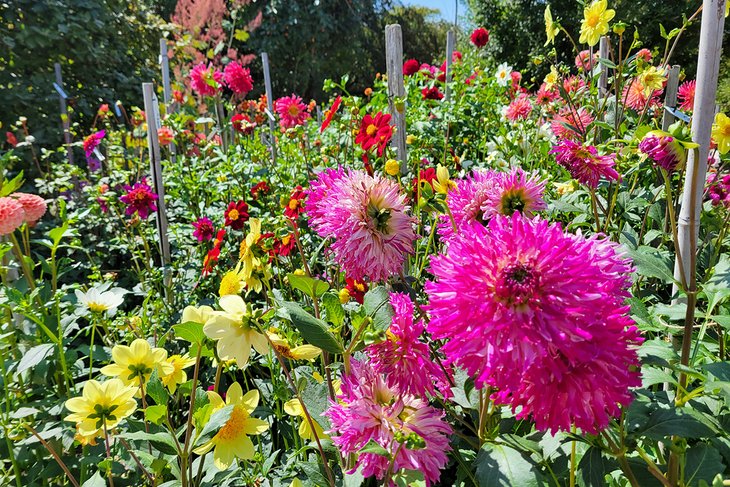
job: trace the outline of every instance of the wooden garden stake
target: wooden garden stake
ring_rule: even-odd
[[[70,164],[74,163],[73,151],[71,145],[72,142],[70,130],[70,121],[67,109],[66,100],[68,97],[64,90],[60,63],[54,63],[55,75],[55,80],[54,87],[59,95],[59,104],[65,142],[67,149],[67,157]]]
[[[406,132],[405,105],[405,92],[402,67],[403,67],[402,30],[400,24],[388,24],[385,30],[386,61],[388,88],[389,110],[395,123],[396,130],[392,140],[392,144],[396,151],[397,157],[400,162],[401,171],[404,175],[407,171]]]
[[[172,96],[169,66],[169,61],[167,43],[166,39],[162,38],[159,39],[160,45],[160,57],[159,57],[162,76],[162,80],[164,100],[166,114],[171,108],[171,100]]]
[[[447,32],[446,43],[446,54],[445,91],[445,101],[449,102],[450,96],[450,84],[452,77],[452,62],[453,54],[455,47],[456,36],[454,30],[450,30]]]
[[[171,277],[169,267],[171,260],[170,247],[168,237],[168,222],[166,214],[165,197],[165,191],[162,177],[161,154],[158,136],[158,131],[161,127],[158,100],[154,92],[154,87],[152,83],[142,83],[145,113],[147,114],[147,134],[150,162],[150,172],[152,177],[154,190],[158,196],[156,225],[158,231],[160,252],[165,273],[165,286],[168,290]]]
[[[601,63],[600,64],[599,93],[601,97],[605,98],[608,94],[607,83],[608,85],[608,68],[605,64]],[[609,51],[608,38],[605,36],[601,36],[599,44],[599,59],[609,59]]]
[[[679,80],[680,66],[678,65],[674,65],[669,69],[667,82],[665,90],[664,109],[662,124],[662,130],[666,132],[676,119],[675,113],[677,101],[677,96]]]
[[[276,124],[273,115],[273,98],[269,64],[269,60],[268,53],[264,52],[261,55],[264,74],[264,78],[267,101],[267,106],[271,139],[270,144],[272,160],[272,164],[276,164],[277,153],[276,146]]]

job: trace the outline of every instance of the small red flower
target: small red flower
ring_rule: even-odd
[[[404,63],[403,68],[403,74],[406,76],[410,76],[418,72],[420,68],[420,64],[417,60],[413,59],[409,59]]]
[[[224,214],[225,220],[225,226],[229,226],[235,230],[242,230],[246,221],[249,219],[248,206],[246,202],[240,199],[238,202],[230,202]]]
[[[353,279],[347,276],[346,281],[346,288],[350,297],[360,304],[363,304],[364,296],[368,290],[368,286],[366,282]]]
[[[283,236],[281,239],[275,237],[272,252],[271,250],[272,255],[276,255],[284,257],[290,255],[293,251],[295,247],[296,243],[294,237],[294,233]]]
[[[429,167],[420,171],[420,182],[421,186],[426,184],[430,185],[433,190],[433,181],[437,180],[437,175],[436,171],[433,167]],[[412,184],[413,186],[413,194],[418,194],[418,189],[419,179],[413,178]]]
[[[12,132],[8,131],[6,133],[6,140],[8,144],[12,147],[16,147],[17,145],[17,138]]]
[[[335,114],[339,108],[342,100],[341,96],[337,96],[337,97],[333,103],[332,107],[326,112],[324,120],[320,129],[321,134],[330,124]]]
[[[378,112],[373,118],[370,114],[366,114],[362,120],[360,130],[355,139],[355,143],[359,144],[364,151],[369,151],[372,147],[377,146],[377,153],[380,158],[392,136],[394,131],[393,126],[390,125],[391,115]]]
[[[435,86],[428,88],[423,88],[421,91],[423,99],[440,100],[444,98],[443,93]]]
[[[174,134],[171,128],[167,127],[161,127],[157,132],[159,143],[162,146],[168,145],[174,142]]]
[[[297,186],[291,193],[288,201],[285,208],[284,213],[288,218],[292,219],[296,219],[304,210],[303,206],[303,202],[306,197],[306,194],[301,186]]]
[[[232,116],[231,121],[234,129],[238,132],[243,134],[248,135],[252,134],[257,124],[251,121],[250,117],[244,114],[237,114]]]
[[[261,181],[255,185],[250,191],[253,199],[257,200],[264,194],[268,194],[271,189],[266,181]]]
[[[488,30],[482,27],[479,27],[473,31],[470,37],[471,43],[478,48],[482,48],[488,43],[490,34]]]

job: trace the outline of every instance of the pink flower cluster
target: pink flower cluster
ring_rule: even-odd
[[[559,142],[550,152],[556,154],[556,158],[557,162],[568,170],[573,178],[593,189],[597,188],[599,182],[602,177],[610,181],[619,180],[621,175],[614,169],[616,154],[611,154],[603,156],[598,155],[597,149],[593,146],[580,144],[570,139],[566,139]]]
[[[0,197],[0,236],[9,235],[19,227],[25,223],[31,226],[35,225],[40,218],[44,215],[47,209],[47,205],[44,199],[38,195],[16,192],[7,197]]]
[[[568,431],[572,425],[593,434],[606,426],[632,398],[629,388],[641,385],[636,346],[642,341],[625,304],[631,283],[632,264],[622,254],[619,245],[599,236],[585,237],[564,232],[559,224],[551,224],[539,218],[529,219],[518,212],[510,217],[497,216],[490,220],[487,227],[471,225],[449,241],[447,253],[431,259],[431,271],[436,279],[425,286],[430,302],[427,308],[431,318],[427,328],[435,340],[446,340],[443,350],[447,362],[461,366],[474,378],[478,388],[487,385],[497,388],[494,399],[511,406],[519,418],[532,417],[538,429]]]
[[[371,176],[363,171],[329,169],[322,172],[317,180],[311,181],[305,206],[312,227],[322,238],[333,238],[334,242],[330,248],[338,264],[345,270],[347,275],[353,279],[377,281],[386,279],[392,275],[401,273],[406,255],[412,253],[416,237],[413,227],[414,219],[406,212],[410,209],[397,183],[379,176]]]
[[[401,394],[388,386],[382,376],[366,363],[352,360],[350,372],[342,377],[342,393],[326,412],[332,424],[331,434],[333,441],[345,456],[357,454],[371,440],[383,448],[393,457],[392,464],[388,457],[374,453],[359,453],[355,467],[348,473],[361,469],[361,474],[365,477],[374,476],[382,481],[391,467],[393,473],[404,469],[422,471],[427,487],[437,482],[440,476],[440,471],[448,461],[446,453],[450,450],[449,439],[452,429],[443,419],[443,412],[431,406],[424,400],[408,394]]]

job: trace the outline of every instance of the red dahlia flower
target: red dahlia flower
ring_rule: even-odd
[[[235,230],[239,230],[243,229],[245,223],[249,218],[247,202],[240,200],[237,202],[230,202],[224,214],[225,220],[225,226],[229,226]]]
[[[360,131],[356,137],[355,143],[359,144],[364,151],[370,150],[373,146],[377,146],[377,152],[378,156],[382,156],[384,151],[394,132],[393,126],[390,125],[391,115],[379,112],[373,117],[369,114],[365,115],[361,123]]]

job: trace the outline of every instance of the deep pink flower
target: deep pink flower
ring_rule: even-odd
[[[236,132],[248,135],[252,134],[257,124],[251,120],[249,116],[244,114],[236,114],[231,117],[231,122],[233,127]]]
[[[224,77],[223,73],[215,69],[210,65],[206,66],[203,62],[194,67],[190,74],[191,86],[195,92],[202,96],[214,96],[221,86]]]
[[[370,114],[366,114],[361,121],[360,129],[355,139],[355,143],[359,144],[364,151],[368,151],[373,147],[377,147],[377,153],[380,158],[383,154],[394,133],[394,128],[391,124],[391,115],[379,111],[374,117]]]
[[[550,152],[556,154],[556,158],[557,162],[568,170],[573,178],[593,189],[597,188],[599,182],[601,177],[611,181],[621,179],[619,174],[614,168],[616,154],[611,154],[603,156],[598,155],[597,149],[593,146],[588,145],[586,146],[568,139],[564,139],[554,146]]]
[[[726,208],[730,208],[730,174],[727,174],[721,178],[718,178],[716,173],[712,172],[708,174],[707,183],[707,194],[711,201],[713,206],[723,206]]]
[[[145,178],[143,178],[132,186],[126,185],[123,188],[128,192],[119,199],[127,205],[126,212],[126,216],[131,216],[136,212],[141,219],[146,219],[151,212],[157,211],[156,201],[158,200],[158,195],[153,192],[151,188],[147,183]]]
[[[212,222],[209,218],[205,217],[200,217],[197,221],[193,222],[194,231],[193,236],[197,238],[198,242],[209,241],[213,238],[213,235],[215,231]]]
[[[618,414],[617,404],[626,405],[632,400],[628,389],[641,384],[635,347],[640,339],[625,305],[631,284],[632,265],[622,254],[620,246],[599,235],[587,237],[565,233],[558,223],[551,224],[539,218],[530,220],[518,212],[510,217],[495,216],[486,227],[472,226],[449,241],[447,253],[431,258],[431,271],[436,279],[425,286],[430,301],[427,309],[431,318],[427,328],[435,340],[447,340],[442,349],[447,361],[463,367],[475,380],[478,388],[486,384],[499,389],[495,399],[521,408],[520,417],[532,415],[539,429],[566,430],[573,424],[588,432],[594,432],[606,426],[609,417]]]
[[[535,176],[524,172],[519,167],[508,173],[499,173],[495,174],[493,183],[487,192],[487,197],[482,203],[480,208],[483,213],[482,220],[487,221],[496,215],[512,216],[513,213],[518,212],[532,218],[534,212],[544,210],[548,207],[543,199],[545,183]]]
[[[679,86],[677,95],[680,103],[679,108],[686,111],[692,111],[694,106],[694,101],[696,89],[696,80],[691,80],[683,83]]]
[[[250,70],[241,66],[238,62],[232,61],[225,67],[223,75],[226,85],[236,94],[241,94],[245,96],[248,93],[253,89],[253,80],[250,73]]]
[[[416,237],[413,227],[413,219],[407,212],[409,208],[405,203],[406,199],[396,182],[359,171],[351,170],[345,173],[325,172],[320,180],[311,182],[311,188],[307,191],[308,199],[305,208],[310,219],[310,226],[323,238],[334,238],[334,242],[330,247],[338,264],[342,266],[348,276],[358,280],[380,281],[401,272],[407,254],[411,254]]]
[[[87,136],[84,140],[83,144],[83,148],[85,152],[86,157],[89,158],[93,154],[94,150],[98,147],[102,140],[105,136],[105,130],[101,130]]]
[[[342,377],[342,393],[336,402],[332,401],[326,413],[332,424],[331,437],[344,456],[356,455],[371,439],[393,456],[392,469],[394,473],[404,469],[422,471],[427,487],[437,482],[440,476],[440,471],[448,461],[446,453],[450,450],[449,439],[452,429],[442,418],[444,413],[428,405],[426,401],[407,394],[403,395],[388,387],[382,377],[367,364],[352,359],[350,373]],[[349,474],[361,467],[363,477],[374,476],[382,481],[392,463],[387,457],[371,453],[357,454],[356,464]]]
[[[297,126],[302,125],[310,118],[310,114],[307,111],[307,107],[302,103],[302,98],[294,94],[290,95],[292,96],[279,98],[275,103],[275,108],[280,118],[280,125],[284,128],[293,128]]]
[[[498,177],[495,171],[477,171],[462,180],[457,181],[457,187],[448,192],[446,202],[453,220],[448,216],[442,215],[439,221],[438,228],[439,235],[443,238],[448,240],[456,233],[462,233],[464,227],[476,225],[483,226],[486,222],[482,208],[483,204],[489,199],[490,193]]]
[[[514,122],[527,119],[532,111],[532,105],[527,95],[523,94],[514,99],[507,107],[504,113],[506,118],[511,121]]]
[[[594,52],[594,57],[591,61],[589,50],[583,50],[577,55],[575,59],[575,63],[576,67],[580,70],[584,70],[589,71],[593,69],[595,63],[599,58],[599,54]]]
[[[480,27],[474,30],[471,35],[470,38],[471,43],[478,48],[482,48],[488,43],[489,39],[489,32],[486,28]]]
[[[639,150],[650,157],[654,163],[660,167],[664,168],[667,172],[671,172],[682,167],[686,161],[686,151],[671,135],[658,131],[651,131],[647,133],[639,144]]]
[[[229,226],[234,230],[242,230],[246,222],[249,218],[248,207],[247,203],[243,199],[236,202],[230,202],[224,213],[225,222],[225,226]]]
[[[417,60],[413,59],[408,59],[410,60],[405,61],[403,67],[403,74],[406,76],[411,76],[419,71],[420,65]]]
[[[450,388],[444,370],[432,359],[427,343],[419,339],[423,333],[425,325],[422,320],[413,321],[414,306],[407,294],[390,293],[390,303],[395,311],[386,339],[382,342],[368,346],[365,350],[371,361],[373,369],[378,373],[383,375],[388,386],[402,394],[410,394],[414,396],[425,398],[427,392],[434,397],[437,391],[444,397],[451,397]]]
[[[421,89],[422,97],[423,99],[440,100],[444,98],[444,94],[441,92],[437,86],[433,86],[429,87]]]
[[[548,89],[546,83],[542,83],[536,94],[536,103],[539,105],[544,106],[549,104],[559,97],[558,90],[554,87]]]

